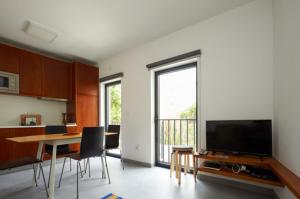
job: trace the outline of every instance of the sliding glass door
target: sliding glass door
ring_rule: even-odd
[[[197,148],[197,80],[197,63],[192,63],[173,68],[156,72],[155,75],[155,108],[156,152],[156,165],[161,166],[168,166],[170,162],[170,156],[173,145],[188,145]]]
[[[105,127],[107,131],[108,126],[113,124],[116,125],[121,125],[121,81],[116,81],[105,84]],[[119,149],[109,150],[108,154],[114,156],[120,156],[120,151]]]

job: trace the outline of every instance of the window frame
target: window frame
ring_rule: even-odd
[[[108,111],[109,107],[108,109],[109,104],[107,103],[109,103],[109,99],[107,98],[109,98],[108,91],[109,87],[120,84],[121,86],[121,80],[115,80],[117,81],[110,82],[105,84],[105,88],[104,99],[105,100],[104,105],[105,112],[104,113],[105,117],[104,115],[105,119],[105,130],[107,131],[109,123],[109,109]]]

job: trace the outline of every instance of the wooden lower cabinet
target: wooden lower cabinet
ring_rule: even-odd
[[[42,127],[35,127],[31,128],[0,128],[0,165],[4,164],[10,161],[18,159],[29,156],[36,157],[37,154],[38,144],[37,142],[33,143],[17,143],[10,141],[6,140],[6,138],[17,137],[34,135],[38,135],[45,134],[45,129]],[[77,127],[75,126],[73,127],[67,127],[68,133],[77,133]],[[78,151],[80,147],[80,144],[71,144],[70,149]]]
[[[6,140],[6,138],[12,137],[16,136],[15,135],[14,129],[7,128],[4,128],[0,129],[0,165],[5,163],[14,159],[14,143],[10,141]]]
[[[38,145],[38,143],[36,142],[34,143],[14,143],[14,151],[15,151],[14,155],[14,159],[18,159],[29,156],[35,157],[37,153]],[[15,136],[22,137],[20,136],[24,136],[39,135],[44,134],[44,128],[16,128],[15,131]]]

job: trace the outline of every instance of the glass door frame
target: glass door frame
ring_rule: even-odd
[[[104,99],[104,105],[105,113],[104,111],[105,121],[105,131],[109,130],[108,129],[109,121],[109,103],[108,105],[109,101],[109,97],[108,90],[110,86],[112,86],[120,84],[121,87],[121,80],[117,80],[115,81],[114,81],[104,84],[105,89],[104,96],[105,94]],[[119,154],[111,153],[108,151],[107,150],[107,155],[112,157],[121,158],[121,155]]]
[[[169,164],[165,164],[160,162],[159,159],[159,153],[160,149],[159,142],[160,137],[159,132],[159,119],[158,115],[159,109],[159,83],[158,79],[159,75],[170,73],[174,72],[191,68],[195,68],[196,70],[196,121],[196,149],[194,149],[194,150],[198,149],[199,145],[199,125],[198,120],[199,122],[198,109],[198,64],[197,61],[185,64],[165,69],[159,70],[154,72],[154,101],[155,105],[154,103],[155,112],[154,110],[155,130],[155,166],[163,167],[166,168],[170,168]]]

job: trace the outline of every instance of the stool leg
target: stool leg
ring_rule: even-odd
[[[184,159],[184,175],[186,175],[187,171],[187,155],[185,154],[183,155]]]
[[[176,175],[176,179],[178,179],[178,175],[179,171],[178,172],[179,165],[178,167],[179,163],[178,151],[176,151],[175,154],[175,163]]]
[[[190,172],[190,155],[188,153],[187,158],[187,172]]]
[[[177,155],[179,156],[179,162],[178,167],[179,173],[178,176],[179,174],[178,179],[178,183],[180,186],[181,182],[181,154]]]
[[[174,153],[171,153],[171,159],[170,172],[170,176],[171,178],[174,171]]]
[[[194,156],[193,157],[193,161],[194,171],[193,169],[194,180],[196,183],[196,170],[197,168],[195,159],[197,158]]]

